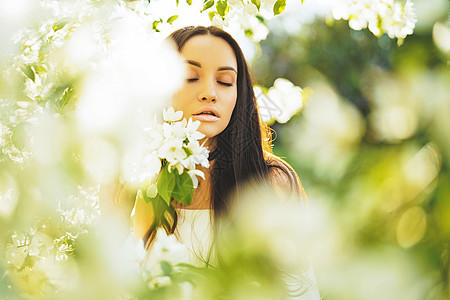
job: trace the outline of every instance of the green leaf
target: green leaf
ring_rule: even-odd
[[[178,15],[174,15],[172,16],[167,19],[167,23],[171,24],[172,26],[172,24],[178,17]]]
[[[71,18],[67,17],[65,17],[55,22],[52,26],[53,31],[55,31],[55,32],[63,28],[67,25],[67,23],[71,21]]]
[[[161,270],[162,270],[164,275],[166,276],[170,276],[172,273],[172,266],[166,261],[162,261],[160,262]],[[164,248],[163,249],[164,251]]]
[[[67,87],[64,91],[62,96],[61,99],[61,106],[63,107],[67,105],[71,99],[73,93],[73,89],[71,87]]]
[[[160,20],[155,20],[152,24],[153,31],[154,29],[156,32],[160,32],[159,28],[158,30],[157,28],[158,24],[162,22],[161,18]]]
[[[186,0],[186,1],[189,6],[192,5],[192,0]]]
[[[214,0],[210,0],[208,1],[204,1],[203,11],[208,9],[212,7],[214,4]]]
[[[174,189],[173,187],[172,197],[178,202],[186,205],[190,205],[193,195],[193,191],[194,189],[192,180],[190,176],[187,172],[183,172],[180,176],[177,172],[176,174],[176,183]]]
[[[177,173],[175,172],[171,173],[168,169],[168,164],[166,164],[162,169],[157,182],[157,187],[159,195],[163,198],[165,202],[169,205],[171,200],[172,194],[173,191],[176,183],[176,179]]]
[[[259,0],[254,0],[250,1],[256,6],[257,6],[258,10],[259,10],[261,5],[261,1]]]
[[[183,149],[185,152],[187,156],[188,157],[192,155],[193,155],[192,149],[191,151],[189,148],[185,147],[183,147]]]
[[[247,37],[252,38],[253,36],[253,31],[250,29],[245,29],[245,30],[244,32]]]
[[[214,17],[217,13],[216,11],[210,11],[208,14],[210,21],[212,21]]]
[[[256,15],[256,17],[262,24],[266,24],[266,23],[265,19],[261,16],[260,15]]]
[[[21,67],[21,69],[24,74],[25,75],[34,82],[35,82],[35,73],[33,69],[28,65],[24,65],[26,66]]]
[[[227,1],[218,1],[216,5],[217,12],[218,12],[220,16],[224,17],[228,7]]]
[[[273,9],[274,15],[276,15],[281,14],[284,10],[286,6],[286,0],[277,0],[274,5]]]

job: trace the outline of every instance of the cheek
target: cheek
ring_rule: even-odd
[[[226,101],[225,106],[228,114],[230,118],[234,109],[236,105],[237,99],[237,94],[235,91],[233,94],[228,96],[228,101]]]
[[[186,98],[187,93],[185,88],[181,88],[178,92],[174,94],[173,98],[172,105],[176,112],[177,111],[182,110],[184,111],[187,107],[188,102],[186,100],[187,96]]]

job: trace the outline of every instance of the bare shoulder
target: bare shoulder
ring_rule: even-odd
[[[306,201],[306,195],[300,180],[296,172],[286,161],[279,157],[273,154],[266,152],[265,157],[266,162],[269,168],[269,180],[271,184],[276,190],[281,192],[288,193],[301,197],[303,201]]]

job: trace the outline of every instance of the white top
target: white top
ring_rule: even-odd
[[[213,235],[211,219],[211,209],[178,209],[178,222],[175,236],[176,235],[178,239],[188,250],[189,263],[199,266],[205,266],[207,261],[213,260],[210,256],[211,252],[212,235]],[[289,276],[285,278],[286,287],[295,294],[302,294],[297,296],[292,296],[288,299],[309,300],[319,300],[320,296],[311,263],[309,269],[302,274],[302,279],[297,276]]]
[[[210,252],[213,233],[211,223],[211,209],[178,209],[178,221],[175,234],[180,242],[187,248],[189,256],[189,262],[194,265],[201,266],[206,264],[206,262],[210,260]]]

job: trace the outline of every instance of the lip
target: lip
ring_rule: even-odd
[[[211,115],[192,115],[193,118],[198,120],[201,121],[215,121],[219,120],[219,118],[215,116]]]
[[[203,121],[216,121],[220,119],[220,116],[218,112],[215,108],[208,107],[204,107],[192,115],[192,117],[198,120]],[[215,115],[201,114],[205,112],[211,112]]]

